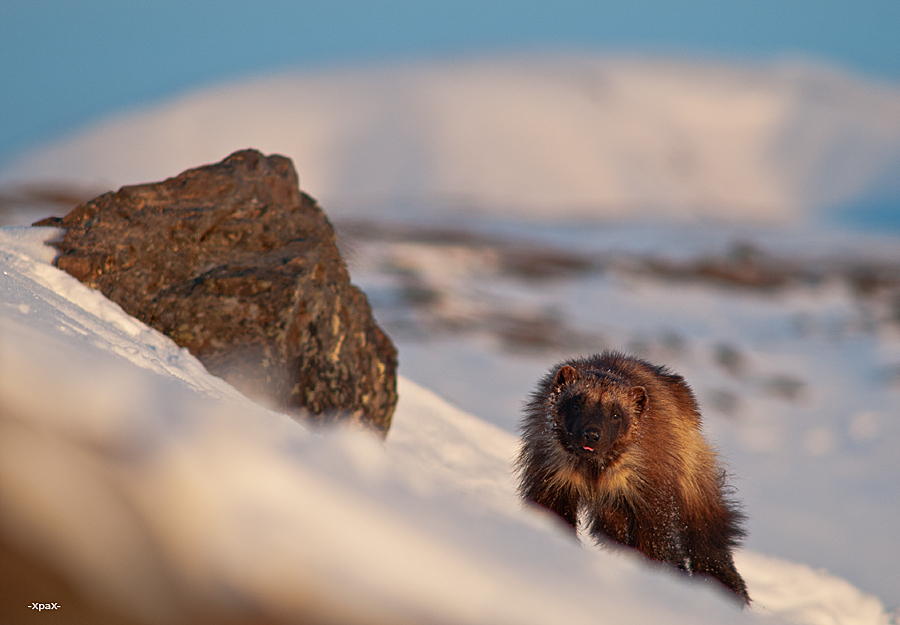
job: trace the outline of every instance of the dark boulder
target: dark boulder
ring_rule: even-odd
[[[291,160],[247,150],[234,153],[220,163],[193,169],[163,182],[122,187],[79,206],[65,217],[42,220],[34,225],[65,227],[65,236],[55,244],[60,253],[56,265],[119,304],[126,312],[162,332],[195,355],[211,373],[220,376],[251,397],[281,410],[308,409],[317,421],[360,420],[385,434],[396,403],[396,348],[374,321],[366,296],[350,283],[347,269],[337,249],[334,228],[314,200],[302,192]]]

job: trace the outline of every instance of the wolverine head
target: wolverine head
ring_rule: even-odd
[[[553,383],[554,413],[557,435],[566,451],[582,458],[591,458],[603,463],[615,454],[616,447],[621,447],[635,423],[646,410],[648,399],[644,386],[632,386],[619,376],[591,370],[578,369],[569,365],[563,365],[557,370]]]

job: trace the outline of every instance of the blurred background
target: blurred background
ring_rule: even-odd
[[[17,155],[125,109],[156,104],[201,87],[262,74],[401,61],[417,61],[528,52],[620,53],[755,62],[802,58],[818,61],[877,80],[900,81],[900,43],[896,36],[900,7],[889,0],[867,0],[856,2],[800,0],[735,3],[723,0],[554,2],[535,1],[351,1],[316,2],[262,1],[251,4],[231,1],[149,2],[6,0],[0,8],[0,160],[8,165]]]
[[[845,225],[899,228],[900,161],[896,82],[900,77],[899,8],[894,2],[770,1],[737,4],[715,0],[683,2],[258,2],[10,2],[0,7],[0,181],[6,214],[23,202],[90,194],[114,186],[164,177],[244,147],[283,152],[296,160],[305,188],[337,212],[369,213],[375,205],[420,214],[425,210],[508,208],[542,218],[548,204],[580,218],[619,217],[640,209],[674,218],[705,216],[784,222],[815,209]]]

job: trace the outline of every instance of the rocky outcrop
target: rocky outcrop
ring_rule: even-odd
[[[350,283],[347,269],[338,251],[334,229],[314,199],[300,191],[298,177],[289,158],[247,150],[234,153],[220,163],[190,170],[163,182],[122,187],[79,206],[63,218],[50,218],[34,224],[66,228],[65,236],[55,244],[60,252],[56,265],[117,303],[128,313],[171,337],[201,360],[210,372],[223,378],[252,398],[282,410],[305,409],[318,421],[359,420],[386,434],[396,402],[396,348],[374,321],[366,296]]]

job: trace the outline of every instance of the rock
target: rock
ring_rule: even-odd
[[[290,159],[275,155],[267,157],[254,150],[238,151],[219,163],[194,169],[162,182],[123,187],[78,206],[65,217],[45,219],[34,224],[66,228],[64,238],[54,244],[60,252],[56,265],[120,305],[125,311],[167,335],[194,354],[214,374],[220,376],[252,398],[282,410],[308,409],[315,421],[360,420],[386,435],[397,399],[396,388],[397,351],[389,338],[375,323],[365,294],[350,284],[348,272],[336,246],[335,231],[316,201],[299,190],[299,180]]]

